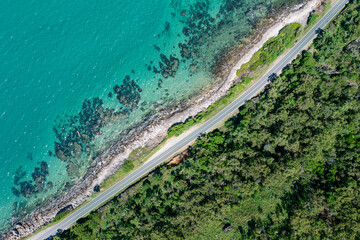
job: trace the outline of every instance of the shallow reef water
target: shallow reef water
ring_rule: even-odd
[[[2,0],[0,4],[0,62],[0,162],[0,229],[4,229],[19,218],[81,177],[96,155],[108,147],[104,144],[116,140],[124,130],[142,121],[147,114],[156,113],[162,107],[171,107],[202,91],[215,80],[214,71],[216,66],[226,55],[227,50],[245,38],[253,29],[258,20],[283,9],[304,1],[300,0],[217,0],[213,1],[199,0],[166,0],[76,1]]]

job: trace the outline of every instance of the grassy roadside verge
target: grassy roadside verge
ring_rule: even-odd
[[[277,37],[269,39],[264,45],[252,58],[248,63],[244,64],[238,75],[241,79],[241,81],[232,87],[229,91],[227,95],[210,106],[205,111],[201,112],[194,117],[186,120],[185,122],[174,125],[168,131],[168,135],[159,145],[152,149],[146,147],[135,149],[126,161],[133,164],[123,166],[113,175],[104,181],[100,188],[101,189],[100,193],[113,185],[124,178],[134,170],[138,168],[159,150],[165,144],[167,140],[174,136],[179,136],[185,131],[196,125],[203,123],[215,115],[244,92],[260,78],[270,67],[274,61],[285,54],[294,44],[294,42],[303,37],[312,26],[318,22],[325,13],[331,8],[331,4],[327,4],[325,9],[322,13],[320,17],[309,17],[309,24],[303,29],[296,24],[292,24],[284,28]],[[93,192],[90,199],[82,204],[74,210],[65,211],[57,216],[52,222],[42,227],[33,234],[33,235],[46,228],[54,225],[64,219],[76,210],[80,208],[98,195],[99,193]],[[288,34],[293,35],[290,38]],[[292,29],[296,31],[291,32]]]

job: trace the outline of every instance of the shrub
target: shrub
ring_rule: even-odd
[[[308,19],[307,22],[308,25],[312,25],[312,23],[320,16],[317,14],[311,14]]]
[[[129,172],[134,169],[134,165],[132,161],[130,161],[126,160],[126,162],[125,160],[122,167],[124,172]]]

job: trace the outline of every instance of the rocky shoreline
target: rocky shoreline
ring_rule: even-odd
[[[280,29],[292,22],[299,22],[305,24],[310,12],[318,8],[323,0],[307,0],[301,5],[297,6],[290,10],[286,9],[277,17],[258,24],[258,28],[243,42],[239,45],[229,50],[220,60],[214,70],[217,76],[216,80],[213,85],[208,87],[202,94],[194,97],[189,101],[181,103],[175,108],[169,110],[163,107],[159,110],[159,116],[151,115],[135,128],[127,132],[125,138],[121,138],[93,161],[87,173],[70,188],[49,203],[44,207],[29,214],[20,222],[18,222],[8,231],[2,236],[5,239],[19,239],[29,235],[42,226],[52,221],[58,212],[62,209],[71,207],[75,208],[90,198],[92,192],[95,186],[102,183],[104,180],[116,172],[131,152],[139,147],[146,146],[150,148],[156,147],[166,136],[168,130],[173,124],[184,121],[188,118],[204,110],[227,93],[231,86],[239,80],[236,75],[236,71],[242,64],[247,62],[256,51],[260,49],[265,42],[271,37],[276,36]],[[163,72],[170,75],[172,73]]]

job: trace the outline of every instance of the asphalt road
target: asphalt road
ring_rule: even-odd
[[[168,149],[134,171],[125,178],[114,185],[102,193],[85,205],[57,224],[42,231],[30,238],[32,240],[46,239],[52,235],[55,235],[58,229],[64,229],[68,228],[78,220],[86,215],[90,212],[98,207],[118,193],[123,190],[132,183],[140,178],[162,163],[172,155],[191,143],[200,135],[210,130],[229,116],[248,100],[254,96],[267,85],[269,76],[274,73],[279,74],[283,68],[293,60],[311,41],[317,34],[316,30],[324,28],[336,14],[340,12],[348,1],[349,0],[339,0],[317,24],[300,40],[297,43],[283,58],[258,81],[245,92],[221,111],[213,117],[182,139]]]

